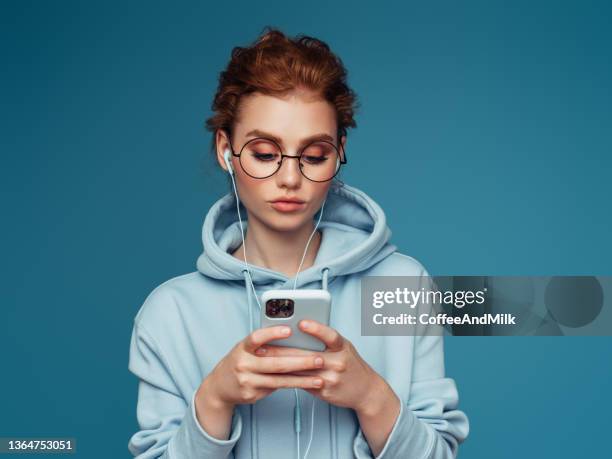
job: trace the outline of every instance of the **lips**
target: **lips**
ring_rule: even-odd
[[[271,201],[271,206],[276,210],[282,212],[291,212],[296,211],[301,209],[305,206],[305,202],[300,200],[296,198],[282,198],[277,200]]]
[[[304,201],[295,197],[280,197],[282,198],[275,199],[271,202],[292,202],[303,203]]]

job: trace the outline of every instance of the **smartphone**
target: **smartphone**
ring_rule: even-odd
[[[329,326],[331,306],[331,295],[327,290],[317,289],[299,289],[297,290],[268,290],[262,296],[261,327],[266,327],[282,325],[289,326],[292,330],[291,335],[287,338],[270,341],[269,344],[315,351],[322,351],[327,347],[322,341],[300,330],[298,326],[299,322],[304,319],[311,319]]]

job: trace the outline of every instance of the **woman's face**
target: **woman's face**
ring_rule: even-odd
[[[238,118],[235,124],[232,145],[234,153],[238,154],[245,143],[254,138],[265,137],[275,139],[285,155],[298,156],[301,147],[320,136],[338,147],[336,113],[334,107],[330,103],[310,92],[301,91],[291,93],[283,98],[255,93],[242,97]],[[307,179],[300,171],[297,159],[283,158],[281,167],[275,174],[263,179],[254,178],[247,174],[240,165],[239,158],[232,156],[232,164],[235,174],[236,185],[241,201],[246,208],[250,219],[255,218],[268,227],[277,231],[294,231],[307,224],[311,224],[314,215],[321,206],[332,181],[316,182]],[[219,129],[216,136],[217,158],[222,168],[226,169],[222,154],[230,143],[225,132]],[[275,202],[286,198],[296,198],[303,203],[291,205]],[[340,140],[343,147],[347,139],[344,135]],[[265,142],[258,147],[264,151],[267,147]]]

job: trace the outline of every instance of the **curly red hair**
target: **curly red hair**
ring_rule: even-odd
[[[220,73],[218,87],[212,104],[213,116],[206,120],[206,128],[214,134],[217,129],[223,129],[231,136],[242,96],[257,92],[268,95],[284,95],[293,90],[304,89],[312,91],[320,95],[334,106],[337,114],[338,138],[346,134],[347,129],[356,127],[354,115],[358,105],[356,93],[347,85],[347,72],[340,58],[333,53],[324,41],[301,34],[291,39],[278,29],[267,26],[259,37],[249,47],[234,47],[227,68]],[[213,134],[212,149],[215,150],[215,139]]]

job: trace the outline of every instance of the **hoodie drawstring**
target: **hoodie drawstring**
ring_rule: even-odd
[[[322,270],[322,289],[324,290],[328,290],[328,277],[329,269],[328,267],[324,267]]]
[[[257,459],[259,456],[257,448],[257,441],[255,436],[257,433],[256,422],[255,403],[249,405],[250,426],[251,454],[251,459]],[[249,333],[254,332],[253,313],[253,305],[251,288],[248,285],[251,280],[249,277],[249,273],[248,269],[243,269],[242,272],[244,277],[246,290],[248,314],[249,314]],[[254,290],[254,285],[251,283]]]
[[[242,272],[244,277],[246,294],[247,298],[247,304],[249,316],[249,333],[252,333],[254,330],[253,318],[252,305],[252,293],[249,287],[249,274],[247,269],[243,269]]]

